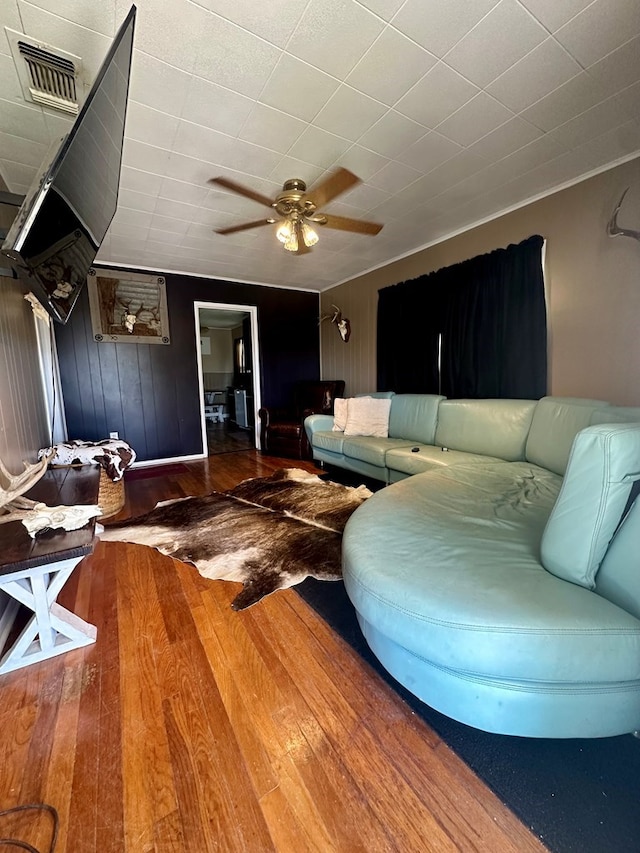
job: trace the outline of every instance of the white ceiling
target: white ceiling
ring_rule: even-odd
[[[640,1],[636,0],[274,0],[139,0],[119,207],[98,257],[101,261],[162,271],[181,271],[225,279],[322,290],[640,152]],[[225,175],[272,198],[287,178],[300,177],[310,186],[338,166],[349,168],[364,182],[327,205],[327,212],[384,223],[383,231],[374,237],[323,229],[317,247],[307,256],[284,253],[270,226],[221,237],[214,230],[269,215],[263,206],[207,184],[209,177]],[[0,24],[81,57],[91,80],[131,4],[125,0],[1,0]],[[24,100],[7,38],[0,32],[0,174],[12,192],[25,193],[50,142],[68,130],[68,120]]]

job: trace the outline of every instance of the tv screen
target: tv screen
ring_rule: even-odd
[[[69,133],[45,159],[44,167],[30,188],[2,246],[1,252],[9,258],[18,277],[26,282],[56,321],[66,324],[116,210],[119,185],[133,42],[136,7],[132,6],[117,34],[83,105]]]

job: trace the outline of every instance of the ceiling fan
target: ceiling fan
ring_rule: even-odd
[[[287,251],[298,254],[306,254],[318,241],[318,236],[312,225],[364,234],[377,235],[383,226],[377,223],[328,214],[320,212],[328,202],[360,182],[359,178],[346,169],[341,168],[308,192],[305,181],[298,178],[288,180],[284,183],[282,191],[273,199],[224,177],[211,178],[209,182],[251,199],[274,210],[279,218],[273,216],[222,229],[216,229],[215,233],[226,235],[270,224],[277,224],[276,235]]]

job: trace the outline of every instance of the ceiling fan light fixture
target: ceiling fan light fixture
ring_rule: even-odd
[[[290,220],[286,219],[286,220],[281,221],[276,231],[276,236],[279,241],[285,244],[289,241],[294,230],[292,224]]]
[[[301,226],[302,235],[305,245],[309,248],[317,244],[319,239],[317,234],[315,230],[308,225],[307,223],[303,222]]]

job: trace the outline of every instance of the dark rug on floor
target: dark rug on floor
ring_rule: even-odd
[[[342,582],[328,583],[308,578],[295,589],[396,691],[423,720],[446,742],[553,853],[640,853],[640,741],[630,735],[611,738],[562,740],[521,738],[491,734],[472,728],[441,715],[409,693],[377,662],[360,631],[355,614]]]
[[[126,471],[125,476],[125,480],[139,480],[159,477],[186,472],[189,470],[185,464],[181,463],[174,463],[163,465],[137,468]]]

